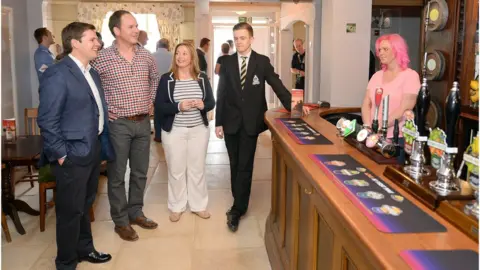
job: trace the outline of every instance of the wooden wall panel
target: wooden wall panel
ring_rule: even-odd
[[[446,97],[455,79],[456,71],[456,62],[458,29],[458,18],[460,3],[458,0],[446,0],[449,9],[448,20],[445,28],[440,31],[429,31],[426,38],[427,50],[439,50],[444,54],[446,62],[446,68],[442,80],[438,81],[429,81],[429,86],[432,99],[438,102],[441,106],[442,110],[444,110],[445,102]],[[439,119],[440,127],[445,129],[445,117],[441,117],[444,119]],[[422,17],[422,30],[424,27],[424,20]],[[422,32],[422,44],[425,37]],[[424,52],[422,49],[422,56]]]

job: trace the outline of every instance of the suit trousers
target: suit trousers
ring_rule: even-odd
[[[232,209],[242,215],[246,213],[248,208],[251,189],[254,160],[257,145],[258,135],[248,135],[243,126],[242,126],[236,134],[225,134],[225,141],[230,162],[231,182],[231,188],[234,201]]]
[[[144,204],[144,192],[146,184],[149,161],[151,136],[150,117],[146,117],[140,121],[133,121],[121,118],[109,123],[110,140],[114,149],[116,156],[116,160],[107,164],[108,180],[108,194],[110,205],[110,210],[112,219],[117,226],[125,226],[129,225],[129,219],[133,220],[140,216],[144,216],[142,209]],[[125,186],[125,177],[128,160],[130,169],[128,201]]]
[[[192,128],[173,126],[171,132],[162,131],[162,143],[164,148],[168,170],[168,207],[171,212],[182,212],[186,210],[187,202],[191,211],[195,212],[206,211],[208,203],[208,193],[205,178],[205,164],[206,156],[210,134],[209,128],[202,124]]]
[[[78,257],[86,256],[94,250],[91,228],[89,210],[94,202],[97,192],[100,169],[100,158],[101,144],[99,139],[94,146],[94,158],[91,163],[85,166],[81,166],[73,163],[67,156],[62,165],[56,164],[52,166],[53,171],[56,181],[56,228],[57,250],[57,256],[55,261],[57,269],[75,269],[77,264]]]

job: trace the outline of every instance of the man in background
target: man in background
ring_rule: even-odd
[[[34,54],[34,58],[35,68],[39,81],[41,77],[47,68],[54,64],[55,56],[49,49],[51,45],[55,44],[54,37],[51,32],[46,28],[39,28],[34,31],[34,37],[39,45]]]
[[[210,39],[206,38],[202,38],[200,42],[200,47],[196,49],[199,61],[199,66],[200,70],[206,74],[207,74],[207,64],[206,55],[208,52],[210,45]]]
[[[152,54],[155,60],[159,74],[161,75],[166,73],[170,70],[172,62],[173,54],[169,50],[170,46],[169,45],[169,40],[165,38],[161,38],[157,43],[157,51]],[[154,141],[160,143],[161,143],[161,129],[160,116],[159,112],[154,112],[154,120],[155,134]]]
[[[299,39],[295,39],[294,44],[294,45],[296,52],[293,56],[292,58],[291,67],[291,72],[296,75],[296,77],[295,88],[304,90],[305,88],[305,50],[303,46],[303,40]]]
[[[144,47],[147,45],[149,38],[148,40],[148,36],[147,32],[146,32],[142,30],[140,30],[138,37],[138,41],[141,46]]]

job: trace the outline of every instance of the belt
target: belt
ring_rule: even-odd
[[[124,119],[136,122],[138,122],[144,120],[147,116],[148,118],[148,114],[142,114],[138,115],[122,117]]]

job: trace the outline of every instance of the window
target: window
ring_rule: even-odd
[[[144,47],[151,52],[156,52],[156,44],[160,37],[160,33],[159,33],[157,20],[155,14],[138,14],[132,13],[137,21],[139,30],[142,30],[148,33],[148,40],[147,45]],[[106,15],[103,21],[101,32],[105,48],[111,46],[115,38],[112,35],[108,26],[109,19],[113,12],[114,11],[109,11]]]

